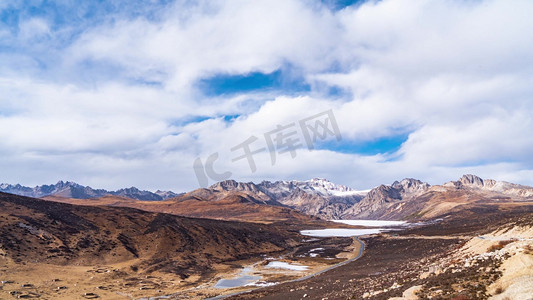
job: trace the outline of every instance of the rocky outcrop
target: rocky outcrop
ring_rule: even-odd
[[[395,181],[392,185],[392,187],[399,191],[402,194],[414,194],[421,193],[426,191],[430,188],[430,184],[411,178],[407,178],[400,181],[401,182]]]

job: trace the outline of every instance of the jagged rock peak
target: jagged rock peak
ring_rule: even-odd
[[[351,193],[362,193],[345,186],[336,184],[326,179],[320,178],[315,178],[305,181],[298,181],[294,180],[290,181],[275,181],[277,182],[264,181],[256,185],[252,182],[245,183],[232,180],[227,180],[216,183],[209,187],[209,189],[221,191],[232,191],[236,190],[245,191],[264,191],[268,190],[269,192],[294,191],[304,191],[311,194],[332,195],[348,195]]]
[[[429,184],[416,179],[410,178],[406,178],[400,181],[395,181],[391,186],[394,188],[408,193],[421,192],[425,191],[430,188]]]
[[[209,187],[209,189],[221,191],[230,191],[234,190],[249,191],[254,191],[258,190],[257,186],[254,183],[250,182],[248,183],[238,182],[234,180],[227,180],[219,182],[218,182]]]
[[[8,193],[37,198],[51,195],[65,197],[69,198],[84,199],[100,197],[110,195],[115,195],[129,197],[133,199],[144,200],[163,200],[175,196],[176,194],[172,192],[161,192],[160,195],[147,191],[142,191],[134,187],[121,189],[117,191],[109,191],[102,189],[94,189],[88,186],[84,186],[74,182],[60,180],[55,184],[36,186],[32,188],[20,185],[20,184],[13,185],[9,184],[0,184],[0,192],[4,192]]]
[[[499,182],[495,180],[491,179],[483,179],[475,175],[469,174],[465,174],[457,181],[445,184],[446,187],[452,185],[458,188],[464,187],[473,188],[492,188],[498,185],[504,186],[509,185],[515,185],[505,182]]]
[[[49,187],[61,188],[70,187],[81,187],[81,185],[75,182],[59,180],[55,185],[49,185]],[[36,186],[36,188],[39,188],[39,186]],[[47,185],[42,185],[45,186]]]
[[[129,187],[131,188],[123,188],[116,191],[117,193],[124,192],[132,192],[134,193],[141,192],[138,188],[134,187]]]
[[[322,178],[314,178],[306,182],[308,182],[310,186],[322,188],[327,191],[331,191],[344,192],[355,191],[347,186],[336,184],[326,179]]]
[[[401,194],[398,188],[391,186],[385,185],[381,185],[371,190],[366,196],[364,200],[369,201],[375,201],[382,198],[401,199]]]
[[[481,178],[475,175],[469,174],[465,174],[467,175],[463,175],[458,181],[463,185],[468,186],[472,186],[483,187],[484,185],[484,180]]]

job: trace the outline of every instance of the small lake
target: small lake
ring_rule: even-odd
[[[222,279],[218,280],[218,281],[214,287],[217,288],[222,289],[239,287],[256,281],[262,278],[260,277],[262,276],[253,275],[249,275],[252,269],[250,268],[244,268],[237,277],[230,279]]]
[[[299,232],[303,235],[315,237],[348,237],[366,235],[371,234],[375,234],[379,233],[384,230],[380,228],[372,229],[356,229],[334,228],[326,228],[328,229],[307,230],[303,230]]]

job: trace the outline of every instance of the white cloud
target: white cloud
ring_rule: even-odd
[[[219,73],[246,73],[254,71],[272,72],[287,62],[312,70],[319,70],[328,66],[336,57],[328,57],[335,44],[330,42],[337,34],[333,16],[325,10],[314,10],[297,1],[242,1],[234,0],[221,2],[200,2],[199,8],[193,10],[183,7],[180,1],[172,8],[162,23],[155,23],[140,19],[124,22],[118,22],[110,27],[104,26],[87,31],[70,49],[70,64],[89,59],[111,61],[119,64],[134,74],[145,74],[152,68],[163,70],[167,77],[164,82],[169,89],[187,89],[197,78]],[[183,10],[190,14],[185,18],[179,18]]]
[[[197,155],[203,159],[213,152],[221,152],[216,169],[232,171],[236,179],[248,180],[306,178],[321,176],[355,187],[364,188],[406,177],[417,177],[437,184],[467,173],[530,184],[533,165],[528,150],[532,146],[533,36],[527,34],[533,27],[529,13],[533,8],[531,1],[372,1],[335,12],[318,3],[293,0],[232,1],[201,1],[193,5],[185,1],[177,1],[156,18],[108,18],[98,26],[87,28],[71,41],[58,42],[66,29],[56,29],[44,19],[34,18],[20,22],[18,37],[4,30],[0,34],[29,51],[0,53],[0,114],[0,152],[7,158],[0,165],[5,174],[0,181],[41,183],[64,179],[110,188],[132,185],[147,188],[191,189],[196,186],[192,164]],[[257,156],[258,172],[252,174],[244,161],[230,162],[235,155],[230,149],[252,135],[262,138],[265,132],[329,109],[334,110],[344,142],[363,142],[402,133],[411,133],[397,153],[368,156],[301,149],[293,160],[287,153],[272,167],[267,152]],[[307,95],[283,94],[284,90],[205,98],[194,84],[199,80],[219,73],[242,74],[253,72],[270,72],[289,65],[298,71],[316,88]],[[338,99],[323,94],[324,87],[340,87],[351,96]],[[223,121],[225,115],[242,115],[232,122]],[[210,117],[202,122],[186,122],[196,116]],[[46,53],[44,71],[37,53]]]
[[[37,18],[34,18],[23,22],[19,24],[19,32],[18,37],[24,41],[29,42],[46,37],[51,34],[50,26],[46,20]]]

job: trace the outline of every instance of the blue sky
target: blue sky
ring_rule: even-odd
[[[267,91],[274,92],[278,91],[285,94],[290,93],[304,94],[310,92],[310,87],[305,81],[305,79],[291,74],[291,66],[268,73],[258,72],[254,72],[243,74],[217,74],[211,77],[201,79],[198,83],[198,88],[207,96],[219,96],[250,92],[263,92]]]
[[[96,187],[115,189],[133,185],[141,188],[186,191],[199,187],[192,164],[199,157],[204,163],[211,154],[218,153],[215,170],[231,172],[233,179],[245,181],[304,179],[320,176],[354,188],[364,189],[410,176],[436,184],[455,179],[465,173],[533,185],[533,161],[528,149],[533,145],[532,96],[533,92],[533,38],[527,34],[533,27],[527,12],[533,8],[529,1],[333,1],[274,0],[242,1],[156,1],[4,1],[0,2],[0,124],[1,182],[32,185],[69,180]],[[301,121],[331,110],[339,130],[338,138],[332,135],[317,140],[313,150],[308,150]],[[255,153],[256,172],[252,172],[246,160],[234,160],[238,153],[231,149],[255,136],[251,149],[268,149],[266,135],[279,129],[281,141],[274,154],[266,151]],[[292,152],[282,148],[289,138],[295,140]]]

